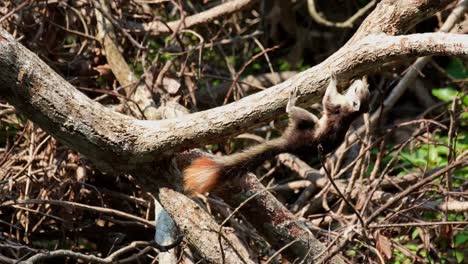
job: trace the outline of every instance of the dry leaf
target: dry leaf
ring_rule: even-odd
[[[381,254],[387,259],[390,259],[392,256],[392,248],[390,240],[386,237],[378,232],[376,232],[376,247]]]

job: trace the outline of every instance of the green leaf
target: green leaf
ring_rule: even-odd
[[[69,45],[74,43],[75,41],[75,36],[70,35],[65,38],[65,43]]]
[[[432,89],[432,94],[439,99],[445,102],[449,102],[453,100],[453,98],[459,94],[459,92],[450,87],[446,87],[444,88]]]
[[[420,248],[416,245],[412,244],[405,244],[404,247],[405,247],[411,251],[413,252],[417,252],[419,249]]]
[[[452,58],[446,68],[446,70],[448,73],[448,74],[457,79],[463,79],[468,78],[468,70],[463,63],[463,62],[461,59],[457,58]]]
[[[260,70],[262,67],[260,63],[258,62],[252,64],[252,68],[255,70]]]
[[[462,232],[458,234],[455,237],[454,241],[455,247],[459,247],[461,245],[466,245],[464,246],[468,247],[468,232]]]
[[[357,255],[357,254],[356,250],[352,249],[348,250],[346,252],[347,255],[353,257]]]
[[[414,230],[413,228],[413,231],[411,235],[411,237],[413,240],[417,238],[419,234],[420,230],[419,232],[419,228],[415,228]]]
[[[426,159],[424,158],[420,158],[416,156],[418,155],[413,154],[411,154],[403,152],[399,155],[403,158],[409,161],[413,164],[419,166],[425,166],[426,164]]]
[[[430,147],[428,144],[428,154],[429,162],[432,164],[436,165],[440,161],[439,156],[437,151],[434,147]]]
[[[435,147],[436,150],[439,155],[443,155],[448,156],[449,152],[449,148],[446,146],[442,146],[440,145]]]
[[[458,264],[459,263],[463,263],[464,257],[464,253],[460,251],[455,251],[454,254],[456,258]]]
[[[287,71],[291,69],[291,66],[288,61],[282,59],[278,60],[279,62],[279,67],[280,71]]]
[[[462,101],[464,106],[468,106],[468,95],[464,95],[463,97],[462,95]]]

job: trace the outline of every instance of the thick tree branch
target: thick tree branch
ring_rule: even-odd
[[[249,258],[247,252],[233,243],[231,240],[227,239],[228,235],[218,233],[219,227],[208,213],[203,210],[187,197],[170,189],[162,188],[159,194],[159,198],[165,206],[165,208],[186,236],[186,238],[203,256],[207,260],[211,263],[253,263]],[[218,242],[218,238],[220,238],[221,243]]]
[[[312,263],[315,256],[326,250],[325,246],[317,240],[314,236],[305,226],[300,224],[291,212],[266,189],[254,175],[249,174],[238,180],[237,184],[232,184],[226,185],[220,190],[216,192],[221,198],[231,205],[240,207],[240,211],[243,215],[250,216],[249,221],[266,239],[274,248],[280,248],[289,244],[282,252],[292,261],[296,261],[299,263]],[[345,263],[338,255],[332,258],[331,263]]]
[[[366,36],[376,34],[384,33],[388,35],[399,35],[404,33],[411,29],[415,25],[443,8],[454,1],[452,0],[430,1],[384,0],[378,4],[371,14],[368,15],[354,35],[348,42],[347,45],[354,43]]]
[[[375,110],[370,119],[372,126],[374,126],[382,117],[384,115],[394,106],[407,89],[416,80],[423,69],[427,63],[431,61],[431,56],[427,56],[418,58],[408,69],[404,71],[404,75],[403,76],[398,83],[392,90],[383,103],[379,108]],[[447,18],[443,25],[440,29],[440,32],[449,32],[453,28],[455,24],[465,13],[468,8],[468,0],[463,0],[453,9],[451,13]],[[364,127],[360,127],[358,130],[359,135],[364,131]],[[354,141],[356,139],[356,135],[350,136],[350,141]]]
[[[128,171],[133,169],[137,163],[145,163],[165,155],[212,142],[213,138],[230,137],[256,125],[261,122],[266,122],[283,113],[289,90],[296,87],[301,91],[300,104],[317,102],[327,81],[326,73],[328,68],[334,69],[342,80],[366,73],[369,70],[389,61],[411,57],[427,55],[468,55],[468,36],[464,35],[437,33],[416,34],[405,36],[372,35],[338,51],[324,62],[297,75],[288,80],[269,89],[244,98],[236,102],[220,107],[170,120],[152,121],[142,121],[118,114],[91,100],[73,87],[41,61],[38,57],[13,39],[8,33],[2,30],[0,34],[0,66],[1,70],[0,79],[3,85],[0,89],[0,95],[23,112],[26,116],[63,142],[97,162],[103,169],[110,170],[114,169]]]
[[[317,101],[327,81],[324,74],[329,66],[339,73],[339,77],[344,81],[390,60],[423,55],[467,55],[466,38],[455,35],[429,34],[403,37],[371,36],[366,40],[361,37],[379,33],[396,34],[406,31],[412,25],[431,14],[450,1],[382,1],[371,15],[365,21],[353,39],[343,48],[323,63],[300,74],[285,82],[275,86],[267,91],[246,98],[237,103],[176,119],[160,121],[137,121],[129,117],[120,115],[92,102],[57,75],[34,55],[18,44],[5,31],[0,31],[0,63],[2,72],[0,78],[4,86],[0,87],[0,96],[5,98],[31,119],[63,142],[91,158],[95,164],[106,170],[130,171],[144,163],[149,164],[156,158],[193,146],[202,145],[221,135],[227,137],[241,132],[260,122],[268,121],[277,115],[283,113],[289,88],[300,87],[302,104]],[[150,175],[136,174],[146,187],[155,190],[160,186],[156,182],[160,177],[155,177],[159,172],[152,171]],[[281,232],[295,225],[286,225],[276,226],[272,233],[259,225],[257,228],[268,237],[275,232]],[[275,202],[271,195],[264,199],[267,203],[259,202],[257,210],[265,211],[267,205]],[[256,218],[256,213],[243,212],[249,220]],[[171,199],[165,199],[160,196],[166,207],[170,210]],[[300,233],[287,237],[293,239],[302,237]],[[290,251],[300,253],[302,245]],[[182,217],[177,222],[181,223],[189,218]],[[390,45],[381,44],[390,40]],[[272,213],[281,212],[281,208]],[[186,206],[182,203],[179,209]],[[257,186],[259,191],[265,190]],[[206,234],[200,233],[200,238]],[[277,241],[276,246],[282,246]]]

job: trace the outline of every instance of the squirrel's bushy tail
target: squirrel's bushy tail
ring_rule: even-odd
[[[222,166],[213,159],[208,157],[201,157],[193,161],[191,165],[186,168],[183,173],[184,181],[184,188],[186,192],[197,193],[204,193],[210,191],[218,182],[220,177]]]
[[[264,161],[271,158],[280,153],[287,151],[283,146],[286,142],[281,138],[277,138],[254,146],[243,151],[230,155],[222,157],[201,157],[194,160],[191,165],[186,168],[183,172],[184,186],[185,191],[191,193],[204,193],[209,191],[218,185],[234,177],[242,175],[256,168]]]

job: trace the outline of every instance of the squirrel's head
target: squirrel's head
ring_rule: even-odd
[[[366,77],[354,81],[345,93],[344,95],[338,92],[336,86],[336,77],[333,72],[331,75],[330,83],[326,90],[323,100],[323,105],[325,112],[329,117],[334,116],[346,116],[350,114],[361,113],[368,112],[369,108],[369,93],[367,79]]]
[[[369,111],[369,92],[367,80],[366,75],[361,79],[355,80],[348,89],[344,96],[348,104],[349,110],[361,113],[365,113]]]

